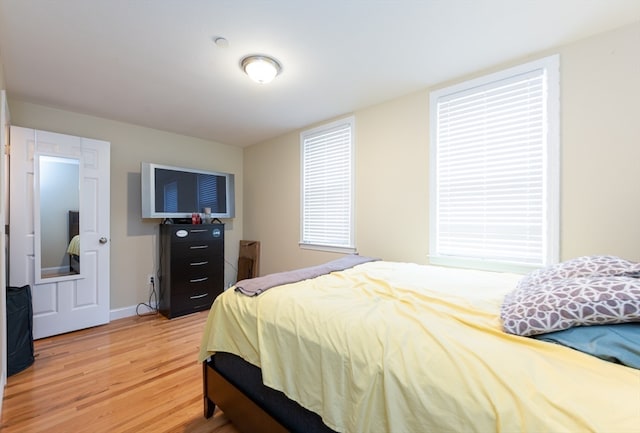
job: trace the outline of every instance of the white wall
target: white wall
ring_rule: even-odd
[[[149,300],[147,275],[156,272],[158,265],[158,225],[161,220],[142,220],[141,215],[140,188],[140,162],[145,161],[163,164],[234,173],[236,177],[236,217],[225,221],[225,258],[228,263],[225,268],[225,285],[235,282],[238,251],[243,229],[243,172],[242,149],[232,146],[109,120],[51,108],[11,99],[9,103],[14,125],[104,140],[111,142],[111,275],[111,309],[116,310],[132,306]]]
[[[623,28],[505,64],[464,77],[455,78],[434,88],[448,85],[554,53],[560,53],[561,71],[561,259],[588,254],[613,254],[640,261],[640,202],[637,198],[640,191],[640,146],[638,142],[640,135],[640,22]],[[429,187],[428,183],[429,89],[354,112],[356,131],[356,195],[355,200],[356,244],[360,254],[381,257],[388,260],[428,263]],[[299,249],[299,130],[245,149],[245,209],[250,210],[245,219],[245,238],[262,241],[261,274],[318,263],[329,258],[331,254]]]

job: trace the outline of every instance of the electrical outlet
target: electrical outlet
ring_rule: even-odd
[[[154,284],[155,280],[154,275],[152,274],[148,274],[147,276],[147,280],[148,284]]]

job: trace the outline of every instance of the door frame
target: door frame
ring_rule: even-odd
[[[7,99],[5,90],[0,90],[0,318],[4,318],[0,322],[0,419],[2,415],[3,398],[7,377],[7,329],[6,292],[7,270],[8,270],[6,252],[6,228],[5,230],[6,213],[8,209],[8,169],[7,158],[9,142],[9,135],[10,117]]]

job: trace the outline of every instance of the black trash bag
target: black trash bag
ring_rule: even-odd
[[[6,299],[7,315],[7,375],[10,376],[24,370],[34,363],[33,324],[33,312],[30,286],[26,285],[22,287],[7,287]]]

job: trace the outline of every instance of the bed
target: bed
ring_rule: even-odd
[[[257,296],[248,296],[238,289],[225,291],[212,305],[202,339],[199,359],[203,364],[204,416],[211,416],[217,404],[241,431],[359,432],[532,431],[574,432],[578,431],[637,432],[640,425],[640,370],[559,344],[504,331],[504,301],[523,280],[522,275],[465,270],[383,261],[368,261],[348,268],[263,289]],[[634,328],[630,340],[640,345],[639,328]],[[624,319],[633,322],[640,321],[639,315]],[[640,296],[629,301],[640,305]],[[640,346],[631,349],[640,353]]]

